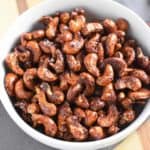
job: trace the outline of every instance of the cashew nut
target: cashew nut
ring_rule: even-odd
[[[15,84],[18,78],[18,76],[16,74],[12,73],[7,73],[5,77],[5,87],[7,92],[9,96],[15,96],[15,94],[14,90]]]
[[[87,54],[84,58],[84,64],[87,70],[93,75],[97,77],[100,75],[99,69],[98,69],[97,65],[98,59],[98,55],[94,53],[91,53]]]
[[[57,131],[57,127],[55,123],[52,119],[52,118],[49,117],[44,115],[38,114],[32,114],[32,120],[34,124],[35,127],[37,124],[40,124],[44,126],[44,131],[46,135],[54,137],[56,135]]]
[[[133,76],[125,76],[121,78],[116,81],[115,86],[116,89],[119,90],[127,88],[130,89],[134,91],[136,91],[142,87],[141,81],[137,78]]]
[[[114,77],[114,74],[112,66],[109,64],[107,64],[104,71],[103,75],[98,77],[96,81],[96,83],[100,86],[105,86],[113,81]]]
[[[16,96],[18,99],[30,99],[32,97],[33,93],[31,91],[27,91],[24,87],[24,84],[22,79],[21,79],[17,81],[15,85],[15,90],[14,88]]]

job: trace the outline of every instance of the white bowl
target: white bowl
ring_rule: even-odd
[[[117,143],[119,142],[136,129],[146,120],[150,113],[150,102],[148,102],[143,111],[139,116],[132,124],[122,131],[108,138],[96,141],[88,142],[70,142],[64,141],[49,137],[37,131],[24,122],[17,113],[14,108],[6,92],[4,85],[4,79],[5,73],[4,60],[7,55],[15,43],[21,33],[29,31],[34,23],[42,16],[45,15],[52,14],[57,11],[68,10],[78,7],[82,7],[87,9],[88,13],[96,18],[108,17],[113,18],[124,17],[129,21],[130,27],[130,32],[134,38],[136,38],[139,43],[144,49],[145,53],[150,54],[150,40],[149,42],[150,36],[150,30],[143,20],[133,12],[127,8],[121,5],[116,2],[109,0],[56,0],[58,1],[52,0],[46,0],[22,14],[10,28],[6,35],[3,39],[0,45],[0,59],[1,57],[0,64],[0,98],[4,107],[10,116],[19,127],[26,133],[36,140],[44,144],[55,148],[67,150],[76,150],[76,149],[80,150],[85,149],[87,150],[103,148]]]

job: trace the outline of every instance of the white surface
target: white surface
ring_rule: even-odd
[[[14,109],[5,91],[3,82],[4,80],[5,70],[2,64],[3,64],[4,59],[16,40],[22,32],[26,32],[32,27],[33,23],[37,21],[40,17],[44,15],[53,13],[58,10],[71,9],[77,7],[82,7],[86,8],[89,13],[95,15],[95,18],[108,17],[116,18],[117,17],[124,17],[129,21],[131,30],[134,37],[136,37],[139,42],[144,48],[145,52],[149,53],[150,41],[149,43],[150,35],[150,31],[148,26],[136,15],[128,9],[112,1],[108,0],[91,0],[93,1],[85,0],[76,0],[74,4],[72,0],[57,0],[57,4],[55,0],[47,0],[23,14],[21,17],[19,17],[15,23],[8,32],[3,40],[1,44],[0,55],[1,58],[0,63],[0,73],[1,71],[0,80],[0,88],[1,92],[0,97],[5,108],[11,117],[22,130],[35,139],[40,142],[53,147],[60,149],[69,150],[73,150],[77,149],[80,150],[84,149],[88,150],[102,148],[117,143],[133,131],[142,124],[147,117],[150,112],[150,103],[147,105],[141,115],[127,128],[121,132],[111,137],[99,141],[89,142],[81,142],[83,143],[75,142],[66,142],[48,137],[40,133],[33,129],[24,122],[18,115]]]

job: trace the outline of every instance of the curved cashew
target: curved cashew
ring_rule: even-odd
[[[84,72],[83,71],[80,75],[79,83],[83,85],[85,88],[83,92],[83,93],[85,96],[89,96],[92,95],[95,89],[95,80],[93,76],[88,73]]]
[[[10,69],[15,73],[19,75],[23,75],[24,74],[24,70],[19,66],[18,53],[17,52],[13,52],[9,54],[8,55],[5,60],[6,64],[9,68]]]
[[[104,109],[105,104],[106,103],[99,98],[101,97],[92,97],[90,100],[90,109],[94,111],[98,111],[102,109],[103,107]]]
[[[89,131],[90,137],[95,140],[101,139],[105,137],[105,134],[103,128],[99,126],[94,126],[90,128]]]
[[[75,72],[76,72],[80,71],[82,63],[81,59],[82,60],[81,56],[83,55],[80,53],[79,54],[78,53],[76,57],[73,55],[66,55],[66,59],[69,67],[70,69],[71,70]]]
[[[114,72],[112,66],[109,64],[107,64],[104,71],[103,75],[98,77],[96,81],[96,83],[100,86],[105,86],[111,82],[113,81],[114,77]]]
[[[64,100],[64,93],[62,91],[58,90],[56,90],[52,92],[51,88],[49,84],[45,82],[42,82],[40,86],[43,91],[45,92],[47,96],[49,101],[55,104],[61,104]]]
[[[116,123],[118,121],[119,117],[119,113],[116,106],[114,105],[110,105],[108,111],[108,112],[106,116],[102,116],[98,117],[97,124],[98,122],[98,126],[99,125],[102,127],[110,127]]]
[[[116,23],[112,20],[107,18],[107,19],[104,20],[103,23],[104,28],[108,31],[106,32],[112,33],[116,31],[117,29]]]
[[[36,84],[35,85],[35,80],[37,76],[37,69],[35,68],[29,68],[31,69],[27,69],[24,74],[23,76],[23,80],[25,85],[28,89],[33,90]]]
[[[120,102],[123,108],[126,109],[132,108],[133,101],[129,98],[127,97],[123,99],[122,98],[121,102]]]
[[[75,100],[75,104],[80,107],[82,108],[86,108],[85,109],[89,107],[89,103],[87,97],[86,99],[85,95],[82,94],[78,96]]]
[[[85,110],[85,113],[84,124],[88,127],[92,126],[96,121],[98,117],[98,116],[97,112],[89,110]]]
[[[125,61],[126,61],[128,65],[130,65],[134,62],[135,58],[135,52],[133,48],[131,47],[126,47],[128,46],[124,47],[122,51],[123,51]]]
[[[44,81],[51,82],[56,81],[58,79],[56,75],[57,74],[52,73],[47,67],[48,67],[49,59],[47,56],[43,56],[40,60],[40,63],[38,64],[40,64],[38,69],[37,70],[37,74],[40,79]]]
[[[15,90],[14,88],[16,96],[16,97],[20,99],[30,99],[32,97],[33,93],[30,91],[26,91],[24,87],[24,84],[22,79],[21,79],[17,81],[15,85]]]
[[[28,43],[27,41],[26,47],[29,51],[30,50],[33,56],[33,62],[35,63],[39,62],[41,54],[41,51],[39,46],[37,42],[35,41],[29,41]]]
[[[72,115],[72,111],[70,106],[69,103],[65,102],[64,104],[59,107],[58,118],[58,127],[59,131],[63,132],[67,132],[68,131],[66,119],[70,116]]]
[[[128,97],[132,99],[133,100],[142,100],[150,98],[150,90],[145,88],[142,88],[136,91],[132,92],[130,92],[128,93]]]
[[[36,88],[36,98],[39,104],[40,108],[43,113],[44,114],[51,117],[51,116],[55,116],[57,112],[57,108],[55,104],[47,102],[47,100],[44,92],[38,88]]]
[[[69,87],[71,88],[68,89],[67,96],[67,100],[70,101],[74,100],[76,97],[77,95],[78,97],[78,95],[82,90],[83,88],[81,84],[79,83],[76,84]]]
[[[60,22],[64,24],[67,24],[69,22],[70,18],[70,14],[67,12],[63,12],[61,13],[60,14]]]
[[[132,90],[135,91],[136,91],[142,87],[141,81],[137,78],[133,76],[125,76],[120,79],[116,81],[115,86],[116,89],[119,90],[127,88]]]
[[[97,45],[97,49],[98,61],[100,63],[102,63],[104,59],[104,48],[102,43],[100,43]]]
[[[105,45],[106,45],[106,47],[107,53],[109,57],[113,56],[115,52],[115,47],[117,43],[118,39],[116,34],[112,33],[110,33],[107,37]]]
[[[16,74],[12,73],[7,73],[5,77],[5,87],[7,92],[9,96],[14,96],[15,94],[14,90],[15,84],[18,78],[18,76]]]
[[[101,23],[97,22],[90,22],[92,23],[87,23],[82,29],[82,31],[81,31],[84,36],[86,36],[92,33],[101,32],[103,29],[103,27]]]
[[[56,34],[57,28],[59,22],[59,18],[57,17],[51,18],[53,17],[49,17],[49,21],[47,25],[46,34],[47,38],[49,39],[53,39],[54,38]]]
[[[113,135],[117,133],[120,129],[117,125],[112,125],[112,126],[108,128],[108,133],[109,135]]]
[[[81,141],[87,139],[88,135],[88,131],[85,127],[80,124],[77,117],[75,116],[71,116],[67,118],[67,124],[69,128],[71,135],[72,133],[73,138],[77,140],[77,141]]]
[[[84,44],[84,40],[80,34],[81,33],[75,33],[74,39],[72,41],[66,42],[64,43],[63,48],[64,53],[69,54],[76,54],[80,51]]]
[[[85,16],[81,15],[76,15],[78,16],[74,16],[74,19],[71,19],[69,23],[69,27],[71,31],[75,33],[78,32],[84,27],[86,20]]]
[[[127,124],[131,122],[135,119],[135,114],[134,110],[130,109],[129,109],[125,111],[124,111],[120,120],[119,119],[119,124],[122,125]]]
[[[53,58],[49,60],[49,64],[56,72],[57,73],[62,73],[64,70],[64,57],[62,53],[58,48],[56,51],[56,60],[54,64],[53,59]]]
[[[87,70],[93,75],[97,77],[100,75],[100,72],[97,66],[98,59],[98,55],[94,53],[91,53],[87,54],[84,58],[84,64]]]
[[[97,53],[98,49],[97,51],[97,46],[99,41],[100,35],[101,34],[97,33],[95,35],[91,37],[87,42],[86,40],[85,46],[86,50],[88,53],[93,52]]]
[[[53,58],[55,55],[56,51],[56,47],[54,43],[55,42],[50,41],[46,39],[44,40],[39,42],[39,45],[42,51],[47,54],[51,54]]]
[[[116,21],[116,24],[118,29],[123,31],[127,31],[129,27],[128,21],[122,18],[118,18]]]
[[[105,101],[109,103],[110,102],[116,101],[117,98],[116,95],[114,88],[112,83],[109,83],[109,84],[105,86],[102,93],[101,100]]]
[[[139,46],[136,50],[136,54],[137,56],[136,57],[137,63],[142,69],[146,69],[149,64],[149,60],[148,56],[145,56],[141,48]]]
[[[77,106],[74,110],[74,115],[78,117],[79,122],[81,122],[86,116],[85,115],[85,111],[82,109],[78,107]]]
[[[46,135],[54,137],[56,135],[57,131],[57,127],[54,121],[49,117],[44,115],[38,114],[32,114],[32,120],[35,127],[37,124],[40,124],[44,126],[44,131]]]
[[[132,77],[133,76],[139,78],[143,83],[148,84],[150,83],[150,79],[146,72],[142,70],[138,69],[132,69],[134,70],[130,73]]]
[[[102,69],[103,68],[107,65],[105,64],[111,64],[114,70],[115,71],[119,73],[119,76],[121,76],[121,75],[125,70],[127,67],[127,65],[125,61],[121,58],[113,57],[108,58],[104,59],[104,60],[101,65]]]
[[[31,102],[33,103],[28,104],[27,109],[27,113],[29,114],[33,114],[41,112],[40,111],[39,105],[35,103]]]

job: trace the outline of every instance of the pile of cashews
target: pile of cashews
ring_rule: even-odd
[[[143,52],[136,41],[130,38],[127,34],[129,24],[126,19],[121,18],[114,20],[108,18],[88,21],[86,17],[85,9],[77,8],[70,12],[59,12],[51,16],[43,16],[39,21],[43,26],[36,30],[22,34],[18,43],[8,55],[5,60],[7,71],[4,82],[7,93],[12,99],[14,106],[22,118],[30,125],[38,130],[41,126],[43,133],[49,136],[69,141],[85,141],[102,139],[115,134],[133,122],[141,110],[134,109],[144,105],[150,96],[150,59]]]

